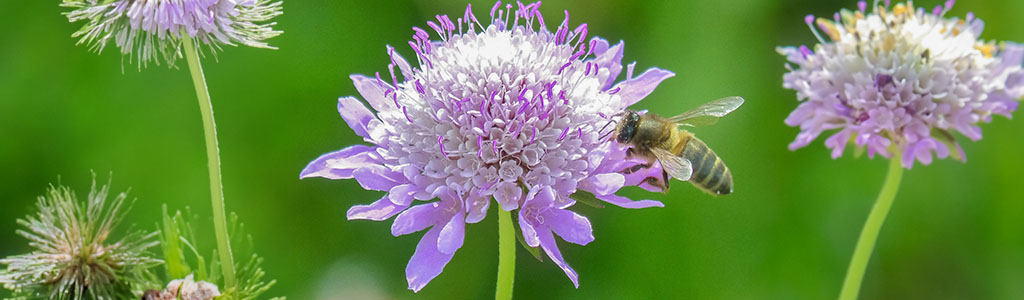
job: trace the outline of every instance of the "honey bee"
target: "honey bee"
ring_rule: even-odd
[[[664,118],[649,112],[642,115],[635,111],[627,110],[619,114],[622,118],[617,124],[613,135],[618,143],[631,146],[627,152],[627,156],[636,155],[647,159],[649,163],[637,165],[622,171],[628,175],[650,167],[656,159],[661,165],[663,170],[662,178],[648,177],[647,182],[667,191],[670,177],[683,181],[690,181],[693,185],[710,194],[717,195],[730,194],[733,190],[733,179],[728,167],[721,160],[706,144],[691,133],[679,127],[684,126],[694,127],[714,124],[720,118],[730,113],[743,104],[744,99],[740,97],[727,97],[712,101],[679,115],[669,118]]]

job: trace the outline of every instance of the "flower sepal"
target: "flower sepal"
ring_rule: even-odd
[[[932,137],[934,138],[943,144],[949,149],[950,157],[953,159],[958,160],[962,162],[966,162],[966,156],[964,155],[962,147],[960,145],[955,139],[952,133],[947,130],[933,129],[932,132]]]
[[[581,203],[592,207],[599,208],[604,208],[605,206],[603,205],[601,200],[596,197],[593,193],[586,191],[582,190],[578,190],[568,197],[574,200],[578,203]]]

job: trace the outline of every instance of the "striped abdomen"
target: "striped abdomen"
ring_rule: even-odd
[[[709,193],[722,195],[731,193],[733,189],[733,178],[728,168],[720,158],[703,142],[692,136],[688,139],[684,140],[685,145],[679,155],[687,159],[691,162],[692,170],[692,174],[689,181],[696,186]]]

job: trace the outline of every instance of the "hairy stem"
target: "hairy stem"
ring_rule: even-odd
[[[202,117],[207,155],[212,208],[217,247],[224,277],[224,291],[234,291],[236,286],[234,264],[227,231],[227,226],[221,178],[219,152],[213,109],[205,79],[198,55],[198,50],[192,40],[186,36],[183,40],[185,53],[195,88]]]
[[[890,163],[888,173],[881,191],[875,203],[861,232],[852,257],[840,295],[839,300],[852,300],[857,299],[866,269],[878,237],[881,228],[892,205],[901,181],[903,170],[900,151],[893,151],[894,155],[890,159]]]
[[[499,262],[497,278],[496,296],[496,300],[505,300],[512,299],[512,295],[514,283],[515,261],[515,242],[516,244],[515,232],[510,212],[499,208],[498,211],[499,237]]]

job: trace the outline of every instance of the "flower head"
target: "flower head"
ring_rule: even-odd
[[[19,295],[35,298],[58,299],[128,299],[137,298],[137,294],[151,278],[148,270],[162,262],[147,255],[147,249],[157,244],[154,240],[156,233],[131,232],[120,239],[113,239],[113,231],[120,223],[130,204],[125,193],[121,193],[108,202],[107,196],[109,183],[98,190],[94,181],[86,203],[80,203],[69,188],[62,186],[50,188],[47,195],[39,197],[37,205],[39,213],[17,221],[28,230],[17,232],[31,241],[29,245],[36,249],[31,253],[0,259],[0,263],[8,266],[5,271],[0,271],[0,284]]]
[[[88,44],[91,50],[100,52],[112,38],[124,56],[139,60],[140,66],[152,61],[159,64],[161,59],[171,67],[180,55],[181,39],[188,38],[206,44],[212,52],[217,52],[224,45],[234,46],[238,44],[254,47],[275,49],[263,41],[282,33],[271,29],[276,23],[268,21],[282,13],[281,2],[273,0],[113,0],[109,1],[91,0],[63,0],[60,6],[74,8],[71,12],[64,13],[71,22],[87,21],[72,37],[80,38],[78,44]]]
[[[978,122],[990,122],[992,115],[1012,116],[1024,94],[1024,72],[1021,68],[1024,46],[1008,43],[999,44],[979,40],[984,23],[969,13],[964,19],[945,17],[954,1],[950,0],[930,11],[914,7],[912,3],[874,5],[873,12],[868,13],[866,3],[862,1],[857,11],[841,10],[832,20],[807,16],[806,21],[820,41],[812,50],[805,46],[779,48],[779,52],[787,57],[789,71],[784,77],[784,87],[795,90],[802,103],[786,118],[786,124],[800,127],[801,132],[790,146],[792,150],[805,146],[826,130],[838,129],[824,142],[832,151],[833,158],[839,158],[849,141],[867,149],[869,155],[879,154],[887,158],[899,150],[904,168],[910,168],[915,160],[926,165],[931,163],[934,154],[941,158],[949,156],[964,159],[962,150],[951,134],[956,131],[974,141],[982,138]]]
[[[417,291],[439,274],[463,243],[466,224],[483,220],[493,199],[503,211],[519,210],[521,230],[529,246],[540,246],[576,285],[577,275],[560,256],[552,231],[568,242],[584,245],[593,240],[589,220],[569,210],[576,203],[571,196],[582,190],[616,206],[631,208],[661,206],[660,201],[634,201],[614,194],[623,186],[632,185],[652,189],[648,177],[661,178],[660,166],[645,172],[621,173],[641,161],[626,160],[624,147],[601,140],[599,132],[614,114],[645,97],[673,73],[653,68],[633,78],[634,64],[627,66],[627,80],[615,83],[622,69],[623,43],[612,46],[602,38],[587,39],[587,24],[570,27],[567,15],[554,32],[549,31],[539,11],[540,3],[503,5],[499,2],[491,8],[491,25],[484,26],[468,7],[463,16],[454,20],[443,14],[426,23],[441,39],[433,41],[427,30],[416,28],[410,45],[419,65],[415,67],[388,46],[390,77],[351,75],[355,86],[374,112],[353,96],[339,99],[339,111],[352,130],[374,146],[356,145],[318,157],[303,170],[300,177],[354,178],[366,189],[388,192],[383,198],[371,204],[352,207],[348,212],[348,219],[386,220],[396,215],[391,234],[398,236],[431,228],[422,238],[406,270],[410,289]]]
[[[182,279],[177,279],[170,282],[164,290],[160,291],[153,290],[147,291],[143,300],[211,300],[221,295],[217,286],[211,283],[204,281],[197,282],[193,279],[193,275],[189,275]]]

